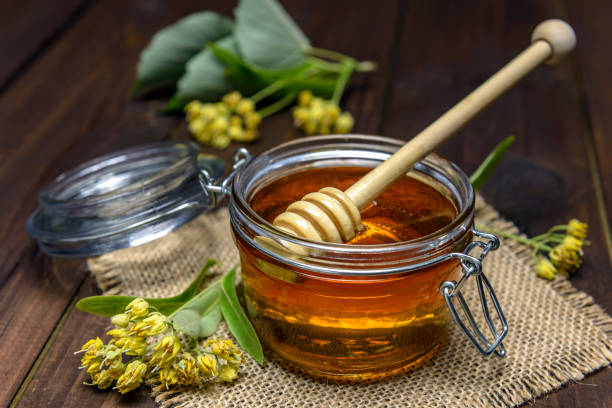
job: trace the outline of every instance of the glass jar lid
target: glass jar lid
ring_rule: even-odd
[[[200,149],[193,143],[166,142],[145,145],[123,150],[93,159],[62,174],[42,190],[39,196],[39,206],[31,215],[26,224],[27,232],[37,240],[41,249],[50,255],[68,257],[88,257],[142,244],[164,236],[214,206],[214,198],[201,188],[199,175],[203,169],[214,179],[222,178],[225,169],[223,161],[212,155],[198,155]]]

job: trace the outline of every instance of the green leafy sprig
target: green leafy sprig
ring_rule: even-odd
[[[176,90],[166,109],[171,111],[180,109],[192,100],[215,101],[231,90],[238,90],[245,95],[252,95],[271,86],[276,90],[265,97],[284,102],[274,106],[275,111],[293,102],[298,91],[307,89],[319,96],[327,98],[331,97],[338,102],[352,73],[372,71],[376,65],[370,62],[358,62],[348,56],[332,51],[312,47],[307,37],[276,0],[240,0],[235,12],[235,22],[212,12],[204,12],[191,15],[160,31],[141,55],[137,71],[137,80],[134,88],[136,95],[175,86]]]
[[[176,296],[164,298],[148,298],[144,299],[150,306],[168,317],[176,329],[195,339],[205,338],[213,334],[216,330],[221,318],[225,320],[230,330],[242,348],[248,353],[259,363],[263,363],[263,350],[254,329],[239,303],[235,288],[235,282],[236,266],[222,278],[202,289],[202,285],[209,269],[217,261],[209,260],[195,279],[184,292]],[[97,315],[109,317],[122,313],[128,304],[138,297],[132,296],[94,296],[83,299],[77,303],[76,307],[80,310]]]

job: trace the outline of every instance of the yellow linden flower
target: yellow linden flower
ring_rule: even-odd
[[[111,317],[111,322],[116,326],[120,328],[125,328],[128,326],[129,322],[130,319],[128,315],[124,313],[120,314],[118,314]]]
[[[325,117],[332,123],[339,118],[341,112],[339,106],[333,103],[330,103],[325,106]]]
[[[572,236],[580,240],[585,240],[586,236],[588,225],[576,219],[572,219],[568,224],[567,234]]]
[[[205,376],[215,376],[218,374],[217,367],[217,362],[216,358],[206,354],[202,354],[197,356],[197,363],[201,373]]]
[[[198,116],[200,115],[200,111],[202,107],[202,103],[200,101],[194,100],[186,105],[184,109],[187,115],[188,120],[192,120]]]
[[[339,116],[334,125],[334,131],[338,133],[344,134],[350,132],[352,129],[354,124],[354,120],[351,114],[346,111]]]
[[[212,140],[210,141],[210,145],[218,149],[224,149],[231,143],[231,139],[228,135],[224,133],[220,133],[213,136]]]
[[[112,344],[117,344],[118,340],[126,338],[129,334],[129,333],[128,329],[124,328],[114,328],[116,329],[109,330],[106,334],[113,337],[111,341]]]
[[[552,249],[549,254],[549,257],[553,263],[559,270],[565,274],[573,272],[577,268],[581,265],[581,260],[579,252],[575,251],[568,250],[563,244],[559,244]]]
[[[108,372],[108,375],[113,376],[114,379],[117,379],[125,370],[125,364],[120,360],[115,360],[107,367],[109,368],[104,371]]]
[[[131,335],[145,337],[158,335],[166,331],[168,327],[167,322],[167,317],[158,312],[152,312],[145,318],[131,327],[129,331]]]
[[[242,137],[244,142],[250,142],[254,141],[258,138],[259,134],[257,130],[248,129],[246,130],[245,130]]]
[[[146,338],[137,336],[127,336],[125,344],[123,347],[127,355],[139,356],[144,355],[147,349],[147,345]]]
[[[101,389],[105,389],[111,386],[116,378],[107,370],[103,370],[97,373],[91,375],[92,380],[92,384],[86,384],[89,385],[97,385]]]
[[[242,359],[242,354],[235,346],[231,340],[220,340],[210,339],[205,343],[205,347],[210,346],[212,353],[221,358],[235,365],[237,364],[239,365]]]
[[[242,96],[238,91],[233,91],[223,96],[222,101],[225,104],[230,108],[235,110],[240,101],[241,103]]]
[[[217,116],[218,112],[218,111],[215,105],[211,104],[205,104],[200,110],[199,118],[205,122],[205,123],[213,119]]]
[[[95,352],[99,350],[101,350],[104,345],[103,341],[98,337],[95,338],[88,341],[81,347],[80,352]]]
[[[298,95],[298,105],[302,107],[307,107],[311,102],[313,98],[313,93],[309,90],[302,90]]]
[[[229,121],[226,117],[222,116],[221,116],[219,117],[218,117],[212,122],[211,127],[212,132],[218,133],[222,133],[226,131],[228,129],[229,125]]]
[[[581,251],[583,244],[582,240],[580,240],[571,235],[566,235],[562,241],[562,245],[569,251],[577,251],[577,252]]]
[[[181,349],[181,345],[179,340],[176,335],[172,334],[164,337],[155,347],[154,352],[151,358],[150,363],[156,365],[160,367],[164,367],[172,363],[172,361]]]
[[[178,384],[183,385],[189,385],[200,381],[198,367],[195,359],[190,353],[182,352],[179,359],[173,363],[173,367],[176,371],[177,379]]]
[[[261,122],[262,119],[260,114],[256,112],[251,112],[246,114],[244,118],[246,130],[253,130],[257,129],[257,128]]]
[[[146,316],[148,312],[149,306],[148,302],[141,298],[136,298],[126,306],[125,311],[131,318],[136,317],[136,318]]]
[[[238,376],[238,371],[235,367],[228,365],[223,365],[219,373],[219,379],[222,381],[227,382],[231,382],[237,378]]]
[[[254,112],[255,105],[253,101],[249,99],[243,99],[237,104],[236,108],[236,112],[241,115],[245,115],[249,113]]]
[[[173,367],[167,367],[169,368],[164,368],[160,370],[159,378],[161,383],[168,389],[169,387],[174,385],[178,383],[178,373],[177,373],[175,368]]]
[[[242,141],[243,136],[244,132],[242,127],[233,125],[228,129],[228,135],[231,140],[238,141]]]
[[[97,372],[101,370],[104,356],[104,344],[98,336],[96,339],[92,339],[84,344],[79,352],[85,352],[81,360],[81,368],[87,368],[87,372],[91,374]]]
[[[132,360],[127,366],[125,372],[118,378],[117,383],[115,389],[117,389],[120,393],[124,394],[133,390],[137,388],[142,384],[145,375],[147,371],[147,365],[139,360]]]
[[[206,129],[206,124],[203,119],[197,118],[195,119],[190,121],[188,126],[190,131],[194,136],[199,137],[203,135]]]
[[[293,121],[295,127],[299,127],[305,123],[309,118],[309,111],[307,108],[303,107],[299,107],[295,108],[292,113],[293,118],[294,122]]]
[[[548,280],[552,280],[557,272],[555,267],[547,258],[543,258],[538,261],[535,267],[537,275]]]

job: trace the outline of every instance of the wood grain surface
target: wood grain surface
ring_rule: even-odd
[[[589,8],[577,0],[525,0],[448,2],[443,0],[325,1],[281,1],[316,46],[341,51],[361,60],[377,61],[378,72],[355,77],[342,105],[357,117],[355,133],[378,134],[408,140],[524,48],[535,25],[544,18],[561,17],[573,24],[578,36],[578,50],[558,67],[541,67],[439,150],[470,173],[499,141],[513,132],[518,140],[483,191],[484,197],[529,235],[543,232],[550,226],[577,217],[589,222],[591,245],[586,248],[585,263],[571,281],[608,310],[612,310],[611,246],[608,216],[612,210],[612,168],[608,160],[612,152],[612,48],[612,5],[604,0],[594,0]],[[5,57],[0,64],[0,189],[5,194],[0,202],[0,361],[0,406],[156,406],[143,389],[125,397],[84,386],[85,374],[76,370],[80,360],[71,353],[91,336],[103,334],[108,321],[73,309],[76,300],[99,292],[81,261],[53,259],[40,252],[24,230],[24,222],[35,207],[38,191],[58,174],[87,159],[128,146],[160,140],[189,138],[183,118],[156,116],[162,101],[130,99],[129,93],[138,56],[155,31],[193,11],[211,9],[230,15],[234,2],[138,0],[75,1],[63,0],[36,7],[29,0],[5,8],[0,18],[0,49]],[[612,407],[612,370],[608,368],[528,404],[537,407]],[[264,120],[261,141],[247,147],[254,153],[300,136],[286,112]],[[219,154],[228,164],[235,145],[223,152],[202,151]]]

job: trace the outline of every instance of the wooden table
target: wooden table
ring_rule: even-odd
[[[532,29],[541,20],[555,16],[570,21],[578,35],[578,49],[559,67],[540,68],[440,150],[470,173],[494,145],[511,132],[518,138],[494,178],[483,190],[484,197],[528,234],[539,234],[550,226],[577,217],[589,223],[591,245],[586,249],[585,264],[572,279],[574,285],[592,295],[598,304],[612,310],[612,242],[608,216],[612,213],[612,115],[612,2],[595,0],[585,6],[582,0],[532,1],[364,1],[282,1],[315,45],[379,63],[376,74],[356,77],[343,105],[357,117],[356,132],[409,139],[526,46]],[[71,0],[47,2],[24,0],[0,8],[0,121],[1,137],[0,204],[2,244],[0,248],[0,406],[155,406],[144,390],[123,397],[113,392],[100,392],[82,385],[85,375],[77,370],[78,357],[71,354],[90,336],[103,333],[107,320],[74,310],[78,299],[98,292],[82,261],[54,259],[40,252],[24,230],[25,220],[35,207],[38,191],[58,174],[87,159],[125,147],[153,141],[188,138],[184,120],[178,117],[158,117],[155,112],[162,102],[131,99],[129,95],[138,55],[155,31],[192,12],[210,8],[229,15],[234,4],[216,1],[107,0],[103,1]],[[612,371],[608,368],[533,402],[535,407],[612,407]],[[249,147],[253,153],[300,136],[291,126],[287,112],[264,120],[261,141]],[[227,161],[237,145],[220,154]]]

